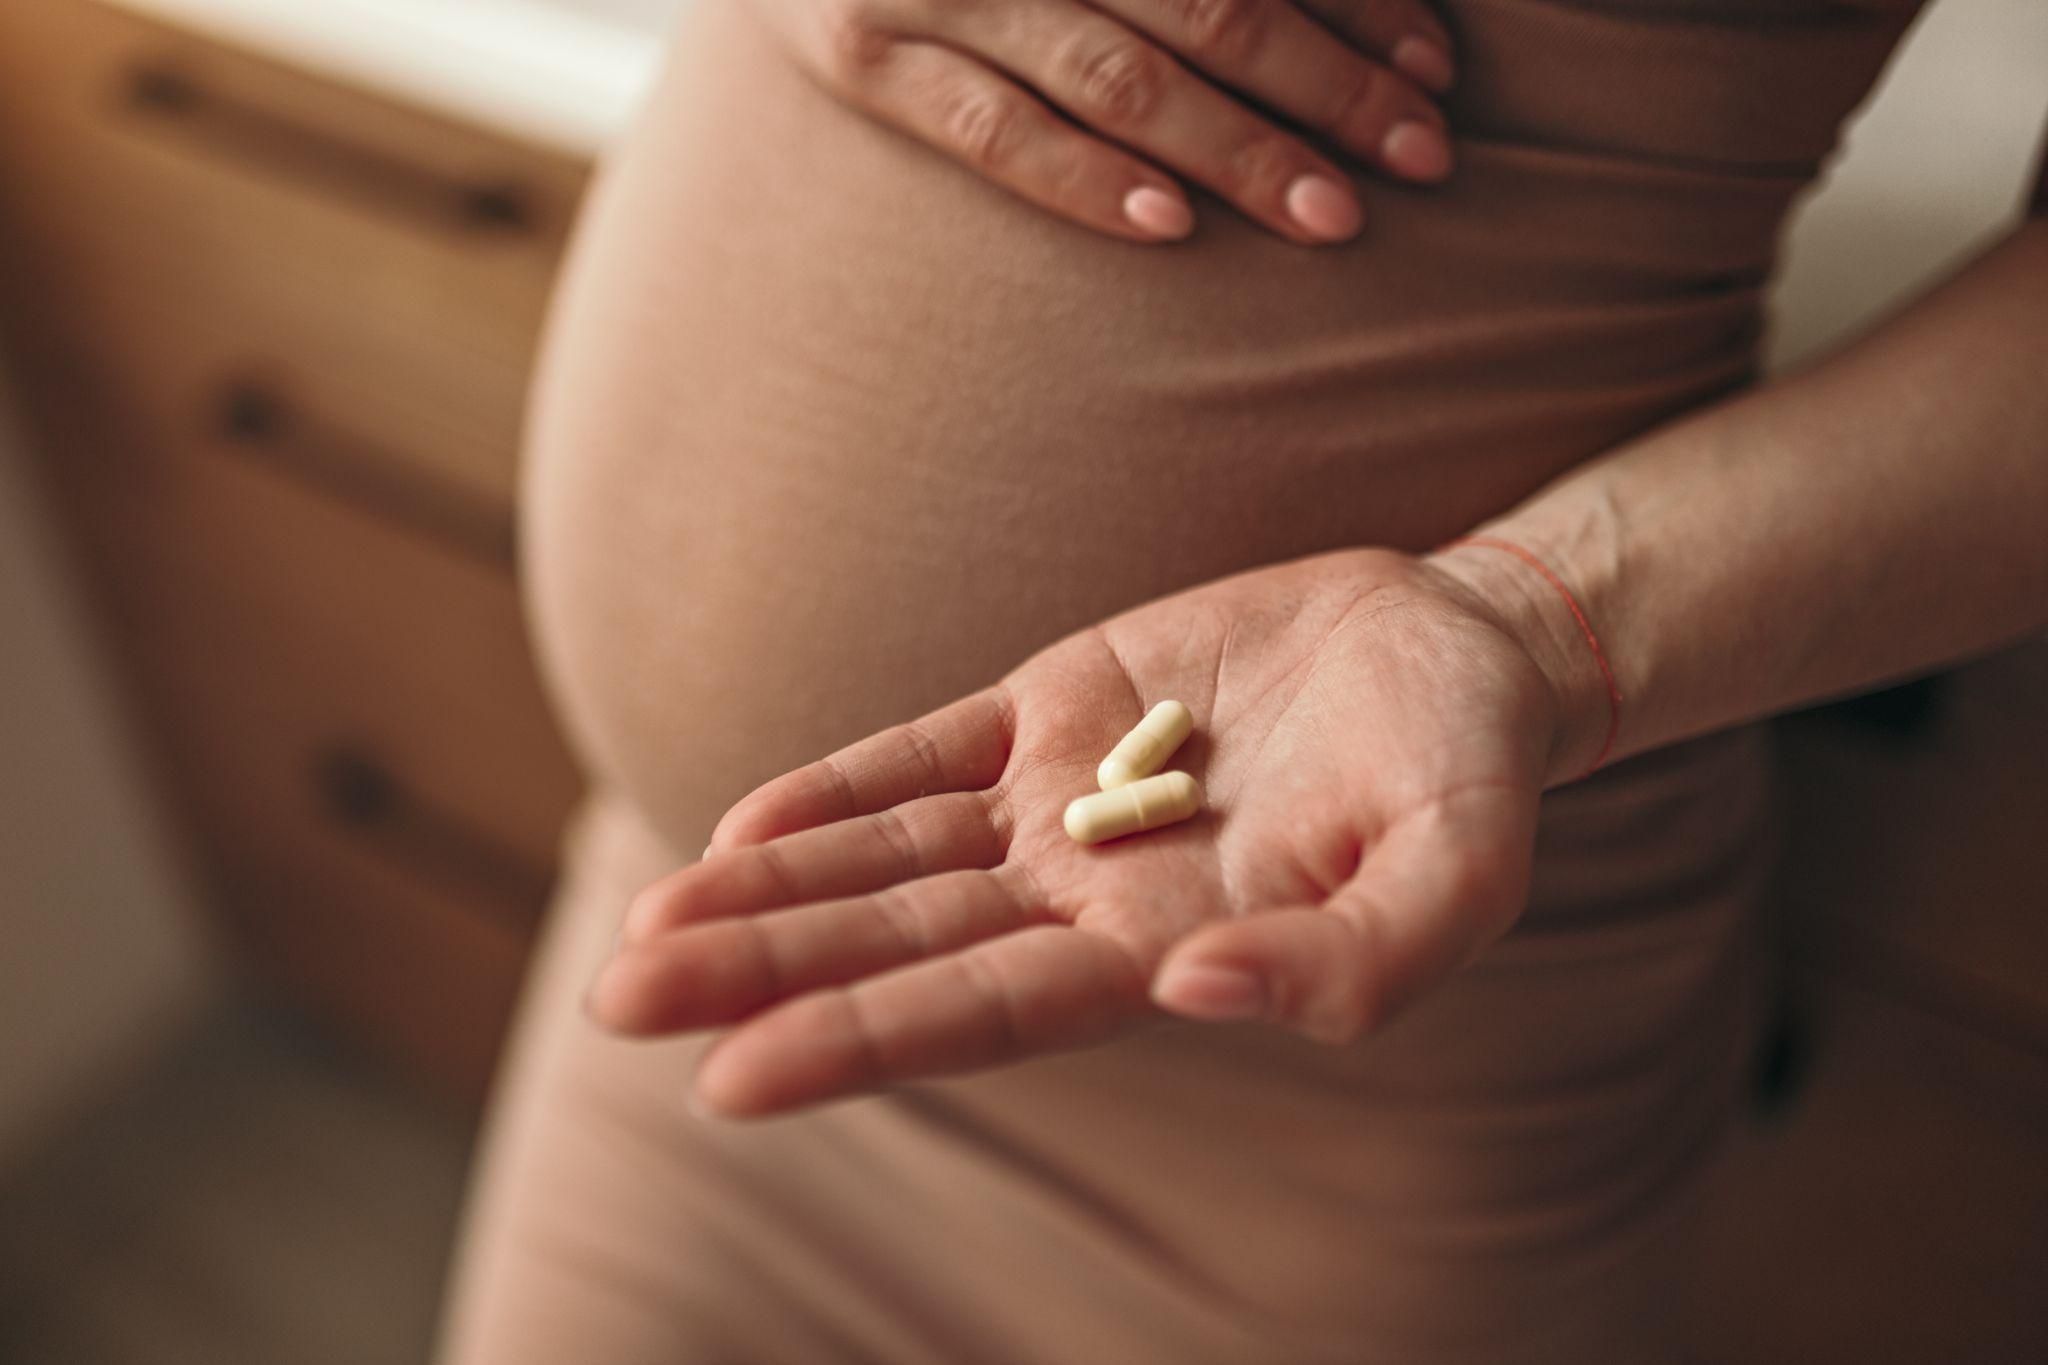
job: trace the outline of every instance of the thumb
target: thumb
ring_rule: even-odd
[[[1344,1043],[1378,1027],[1505,932],[1524,907],[1533,853],[1537,797],[1503,785],[1461,788],[1397,821],[1365,855],[1355,874],[1322,905],[1279,909],[1208,927],[1177,944],[1155,976],[1151,996],[1162,1009],[1187,1017],[1208,1020],[1264,1018],[1323,1042]]]

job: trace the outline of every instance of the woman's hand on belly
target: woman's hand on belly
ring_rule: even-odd
[[[838,99],[931,145],[1012,192],[1085,226],[1137,241],[1175,240],[1192,231],[1192,210],[1170,171],[1217,194],[1277,233],[1304,244],[1348,240],[1362,218],[1349,178],[1305,140],[1250,104],[1255,100],[1382,171],[1410,181],[1441,181],[1452,168],[1446,125],[1426,90],[1447,91],[1453,75],[1448,32],[1421,0],[1368,0],[1316,7],[1276,0],[746,0],[797,62]],[[1331,11],[1320,23],[1307,9]]]
[[[770,782],[727,812],[704,859],[648,889],[632,905],[619,951],[589,998],[595,1019],[630,1036],[730,1027],[697,1076],[698,1095],[716,1111],[745,1116],[1092,1043],[1168,1011],[1199,1019],[1261,1019],[1336,1043],[1369,1031],[1504,932],[1525,903],[1539,796],[1559,744],[1558,701],[1542,670],[1469,588],[1406,554],[1360,551],[1321,556],[1236,576],[1140,607],[1042,651],[994,687]],[[1186,823],[1096,846],[1077,845],[1062,828],[1064,806],[1095,789],[1097,762],[1160,699],[1189,704],[1196,731],[1171,763],[1202,781],[1207,807]]]

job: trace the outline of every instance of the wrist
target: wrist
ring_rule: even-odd
[[[1450,542],[1423,558],[1424,564],[1456,585],[1477,612],[1518,643],[1548,686],[1554,703],[1555,731],[1544,785],[1555,786],[1589,775],[1613,756],[1618,741],[1621,695],[1595,625],[1582,606],[1582,593],[1537,551],[1516,540],[1482,533]]]

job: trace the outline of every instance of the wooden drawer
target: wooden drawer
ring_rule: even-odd
[[[124,465],[173,457],[204,465],[245,465],[263,468],[509,577],[514,567],[514,453],[502,451],[491,462],[493,488],[450,470],[448,452],[464,448],[465,432],[446,410],[409,412],[405,395],[351,395],[337,376],[310,368],[302,357],[249,336],[245,317],[221,317],[179,307],[176,300],[137,294],[123,302],[119,324],[89,339],[71,339],[61,367],[67,376],[89,376],[96,433],[75,458],[113,466],[102,475],[109,487],[122,487]],[[162,481],[146,470],[134,475]]]
[[[500,571],[220,447],[195,440],[143,461],[75,461],[62,466],[60,480],[100,582],[102,603],[173,814],[187,831],[220,924],[259,979],[449,1094],[481,1097],[537,918],[550,892],[560,830],[580,784],[536,682],[514,587]]]
[[[533,669],[522,614],[512,582],[494,568],[238,453],[222,441],[180,444],[151,462],[70,463],[63,474],[100,568],[108,615],[167,737],[172,779],[224,829],[284,807],[332,818],[353,837],[434,881],[498,913],[527,918],[540,907],[561,824],[579,786],[575,766],[561,744]]]
[[[126,331],[137,308],[206,321],[235,338],[244,372],[280,375],[316,409],[344,413],[370,443],[408,452],[446,482],[508,501],[524,383],[559,251],[587,172],[580,164],[386,103],[84,0],[0,6],[0,202],[19,253],[36,267],[12,282],[41,328],[86,346]]]
[[[259,968],[257,987],[303,1009],[437,1093],[474,1107],[482,1102],[522,980],[532,937],[528,927],[476,914],[474,904],[373,855],[326,819],[307,819],[302,809],[283,807],[245,819],[240,847],[208,867],[219,910],[239,956]]]
[[[460,1094],[480,1094],[580,782],[536,682],[511,570],[517,437],[532,349],[585,166],[418,113],[87,0],[39,0],[0,9],[0,310],[60,503],[169,798],[214,891],[212,908],[268,984]]]

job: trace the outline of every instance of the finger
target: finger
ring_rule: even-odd
[[[892,728],[766,783],[733,806],[718,823],[706,855],[765,842],[794,832],[875,813],[927,795],[985,789],[1001,778],[1014,734],[1014,710],[1007,692],[998,686],[964,698],[924,717]]]
[[[1535,799],[1505,787],[1470,788],[1395,825],[1327,904],[1255,915],[1197,932],[1175,948],[1154,980],[1153,997],[1165,1010],[1206,1019],[1266,1018],[1328,1043],[1348,1041],[1376,1027],[1499,936],[1519,913],[1525,900],[1535,825]]]
[[[731,1117],[763,1115],[898,1082],[984,1067],[1098,1041],[1152,1010],[1145,996],[1145,976],[1133,957],[1108,939],[1062,925],[1031,928],[857,984],[800,997],[745,1024],[713,1048],[696,1074],[695,1092],[702,1105]]]
[[[957,159],[986,178],[1033,203],[1083,225],[1129,240],[1152,242],[1182,238],[1193,229],[1193,216],[1180,185],[1129,153],[1062,121],[1025,89],[963,53],[881,30],[856,5],[838,16],[839,27],[823,40],[823,73],[842,99]]]
[[[1026,880],[1000,870],[950,872],[898,885],[874,895],[809,904],[758,916],[711,921],[657,937],[621,954],[601,975],[588,1000],[591,1016],[614,1031],[639,1037],[729,1024],[803,993],[855,981],[1025,927],[1045,914]]]
[[[1303,7],[1331,30],[1355,42],[1362,50],[1386,57],[1391,64],[1425,88],[1443,95],[1455,84],[1454,44],[1448,31],[1429,6],[1414,0],[1367,0],[1363,4],[1350,0],[1309,0]]]
[[[693,923],[750,915],[795,905],[861,895],[947,871],[993,867],[1003,859],[1003,843],[986,801],[979,793],[965,792],[913,800],[880,812],[803,831],[768,842],[735,848],[684,868],[642,891],[628,907],[620,939],[625,946],[637,945]]]
[[[1221,0],[1163,5],[1156,0],[1116,0],[1105,6],[1229,89],[1245,94],[1302,125],[1329,134],[1341,146],[1391,174],[1428,183],[1442,179],[1450,171],[1450,151],[1442,117],[1429,96],[1410,76],[1371,59],[1287,0]],[[1428,73],[1430,86],[1447,90],[1451,76],[1447,35],[1417,4],[1383,2],[1363,7],[1374,18],[1355,27],[1376,52]]]
[[[987,6],[958,10],[944,35],[987,56],[996,67],[1016,73],[1073,118],[1206,187],[1276,233],[1305,245],[1343,240],[1356,234],[1363,218],[1349,178],[1304,139],[1281,129],[1113,18],[1062,0],[1024,0],[994,17]]]

